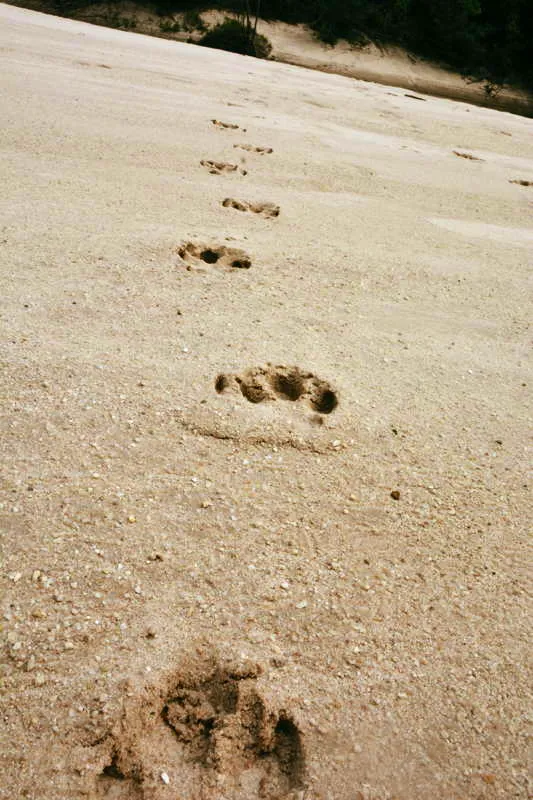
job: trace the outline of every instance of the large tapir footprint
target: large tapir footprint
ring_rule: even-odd
[[[244,250],[236,248],[230,248],[223,245],[202,245],[189,242],[181,246],[178,250],[178,255],[187,265],[188,270],[200,269],[205,265],[215,265],[224,269],[249,269],[252,265],[251,259]]]
[[[249,144],[234,144],[233,147],[235,148],[244,150],[248,152],[256,153],[261,155],[273,153],[273,148],[267,147],[254,146]]]
[[[99,796],[107,798],[137,798],[154,800],[171,797],[193,800],[209,797],[213,800],[287,800],[301,796],[305,778],[305,764],[301,733],[289,710],[274,707],[263,698],[255,683],[260,671],[256,665],[237,665],[233,667],[215,666],[210,672],[178,680],[165,695],[159,696],[150,709],[142,709],[128,713],[114,736],[108,764],[104,767],[99,780]]]
[[[203,166],[212,174],[217,174],[217,175],[234,173],[238,173],[244,176],[247,175],[247,171],[237,165],[225,162],[218,162],[211,160],[204,159],[199,162]]]
[[[303,403],[320,414],[331,414],[339,404],[337,395],[328,382],[318,378],[310,372],[301,371],[298,367],[276,366],[268,364],[264,367],[258,367],[250,368],[240,375],[222,373],[218,375],[215,381],[215,389],[220,395],[227,392],[240,393],[251,403],[257,403],[280,400]]]
[[[255,203],[237,200],[233,198],[225,198],[222,202],[222,207],[232,208],[244,212],[250,212],[267,217],[278,217],[280,212],[280,207],[272,203]]]

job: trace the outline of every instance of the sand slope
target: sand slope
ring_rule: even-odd
[[[2,450],[2,705],[0,797],[69,798],[388,800],[527,797],[527,534],[531,523],[528,436],[531,419],[530,341],[533,187],[511,181],[533,182],[532,122],[522,117],[438,99],[414,100],[393,88],[92,26],[1,5],[3,74],[1,278]]]

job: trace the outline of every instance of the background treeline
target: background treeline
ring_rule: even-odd
[[[215,8],[242,12],[247,5],[254,12],[258,6],[260,18],[307,24],[323,42],[334,44],[340,37],[356,43],[363,43],[369,39],[379,42],[404,46],[414,53],[439,61],[468,74],[495,84],[519,83],[533,90],[533,0],[259,0],[215,0],[207,4],[195,0],[155,0],[158,14],[169,15],[174,12]],[[89,4],[90,0],[72,0],[78,7]]]

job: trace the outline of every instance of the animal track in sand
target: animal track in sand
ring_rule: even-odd
[[[302,785],[303,757],[301,738],[297,727],[290,715],[269,709],[255,686],[256,671],[238,670],[234,673],[219,670],[211,677],[190,686],[179,687],[163,708],[162,718],[189,751],[191,759],[228,777],[234,783],[232,797],[280,798]],[[241,779],[246,772],[248,780]]]
[[[220,121],[216,119],[212,119],[211,121],[214,126],[220,129],[237,130],[241,128],[239,125],[231,123],[227,123]],[[240,129],[242,130],[243,132],[247,132],[245,128]]]
[[[272,203],[253,203],[246,201],[241,201],[231,198],[227,198],[222,201],[222,207],[231,208],[244,212],[250,212],[267,217],[278,217],[280,212],[280,207]]]
[[[199,161],[201,165],[208,169],[211,174],[225,174],[238,172],[242,175],[247,175],[247,171],[241,168],[236,165],[224,162],[217,162],[210,160],[204,160]]]
[[[153,699],[127,710],[117,732],[113,736],[109,760],[97,781],[98,796],[104,798],[165,798],[171,795],[188,800],[209,797],[215,800],[289,800],[300,795],[305,786],[305,760],[301,734],[290,711],[272,706],[260,693],[256,681],[262,670],[256,664],[239,664],[224,666],[216,665],[179,678]]]
[[[338,396],[327,381],[317,378],[313,373],[302,371],[299,367],[275,366],[268,364],[264,367],[256,367],[247,369],[242,375],[220,373],[215,380],[215,389],[218,394],[229,392],[235,393],[240,392],[250,403],[257,403],[280,400],[301,403],[321,415],[333,413],[338,404]]]
[[[453,150],[453,154],[457,156],[464,159],[481,162],[485,160],[470,153],[458,151]]]
[[[201,267],[203,264],[214,265],[227,269],[248,269],[253,265],[248,255],[244,250],[236,248],[230,248],[223,245],[201,245],[190,242],[181,246],[178,250],[178,254],[182,260],[186,263],[189,270]]]
[[[104,63],[96,63],[81,61],[75,61],[72,63],[77,64],[82,66],[91,67],[96,67],[94,66],[104,69],[111,69],[113,68],[109,65]]]
[[[513,184],[515,184],[526,187],[533,186],[533,181],[531,181],[523,179],[510,179],[509,182]]]
[[[260,147],[247,144],[234,144],[233,147],[235,148],[244,150],[248,152],[257,153],[261,155],[265,154],[269,154],[273,153],[273,148],[267,147]]]

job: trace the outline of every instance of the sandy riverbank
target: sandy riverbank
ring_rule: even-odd
[[[0,5],[3,90],[2,159],[2,225],[0,236],[1,355],[2,705],[0,797],[237,800],[434,800],[527,798],[528,574],[525,550],[531,521],[527,439],[531,416],[530,341],[533,183],[532,124],[527,118],[437,98],[416,101],[404,90],[114,30]]]

